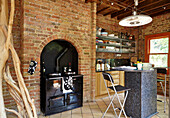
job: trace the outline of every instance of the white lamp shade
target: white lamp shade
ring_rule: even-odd
[[[137,26],[141,26],[149,23],[153,20],[152,19],[150,16],[144,15],[131,15],[133,16],[129,16],[122,19],[119,23],[119,25],[129,27]]]

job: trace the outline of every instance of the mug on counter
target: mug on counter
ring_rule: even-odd
[[[137,66],[138,70],[142,70],[143,68],[143,64],[142,63],[138,63]]]

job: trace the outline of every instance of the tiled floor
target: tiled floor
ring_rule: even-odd
[[[83,106],[84,107],[78,108],[64,112],[53,115],[47,116],[46,117],[42,115],[39,116],[39,118],[101,118],[102,114],[103,114],[107,107],[107,106],[110,102],[108,97],[105,98],[99,99],[98,99],[94,102],[92,102],[84,103]],[[159,102],[157,102],[157,107],[159,114],[156,115],[151,118],[168,118],[168,107],[166,112],[165,114],[163,110],[164,106],[163,108],[163,103]],[[105,118],[114,118],[114,115],[112,110],[111,108],[113,107],[110,107],[110,108],[105,116]],[[116,101],[115,103],[116,99],[115,98],[115,102],[114,100],[115,104],[115,105],[119,107],[118,101],[117,103]],[[161,99],[164,97],[160,96],[158,97]],[[121,118],[124,118],[124,115],[122,115]],[[119,112],[119,110],[116,111]],[[7,118],[11,118],[11,117],[9,117]],[[15,118],[13,116],[12,118]],[[122,96],[121,98],[123,98]]]

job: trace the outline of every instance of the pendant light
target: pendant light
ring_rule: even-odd
[[[143,14],[137,15],[137,10],[136,6],[138,5],[138,0],[134,0],[135,4],[133,14],[132,16],[129,16],[122,19],[119,23],[119,25],[129,27],[137,26],[141,26],[149,23],[153,20],[152,19],[150,16],[146,15],[141,15]]]

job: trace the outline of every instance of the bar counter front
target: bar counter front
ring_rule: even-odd
[[[156,114],[157,114],[157,80],[156,78],[157,74],[156,70],[128,70],[130,71],[125,71],[125,86],[131,89],[129,92],[125,105],[125,111],[127,115],[132,117],[133,118],[148,118]]]

